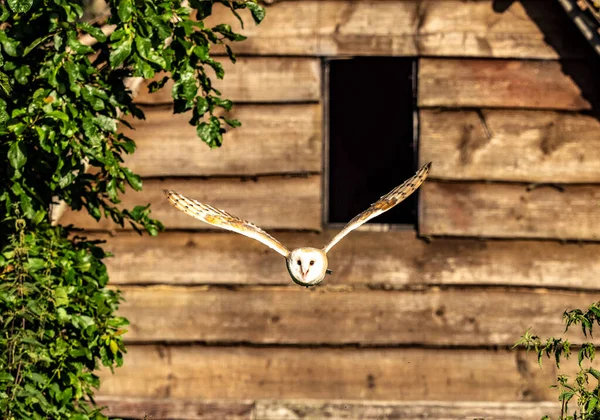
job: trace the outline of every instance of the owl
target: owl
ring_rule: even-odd
[[[232,231],[257,240],[285,257],[287,269],[293,281],[299,285],[307,287],[315,286],[322,282],[326,275],[332,273],[328,268],[328,262],[327,253],[345,236],[369,220],[387,211],[401,202],[416,190],[425,180],[430,171],[431,163],[427,163],[417,171],[415,175],[383,196],[364,211],[355,217],[322,249],[310,247],[301,247],[290,251],[281,243],[256,225],[232,215],[224,211],[188,198],[174,191],[164,190],[166,197],[176,208],[193,217],[220,228]]]

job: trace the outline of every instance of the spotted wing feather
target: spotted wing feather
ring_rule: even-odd
[[[256,240],[266,245],[280,254],[287,258],[289,254],[289,250],[278,241],[256,225],[232,215],[224,211],[211,206],[186,197],[174,191],[164,190],[165,194],[169,200],[176,208],[189,215],[217,227],[238,233]]]
[[[415,175],[383,196],[376,202],[372,204],[369,208],[355,217],[330,241],[324,249],[327,252],[346,235],[371,219],[387,211],[395,206],[411,195],[414,191],[418,189],[425,180],[429,173],[431,165],[431,161],[419,169]]]

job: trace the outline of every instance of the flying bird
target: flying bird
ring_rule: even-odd
[[[425,180],[430,170],[431,162],[421,167],[415,175],[383,196],[364,211],[355,217],[322,249],[310,247],[300,247],[290,252],[284,245],[260,228],[252,223],[232,215],[222,210],[186,197],[174,191],[164,190],[165,195],[176,208],[193,217],[215,226],[241,234],[259,241],[285,257],[288,271],[293,281],[299,285],[308,287],[317,285],[322,282],[326,275],[332,273],[328,268],[327,252],[345,236],[369,220],[391,209],[412,194]]]

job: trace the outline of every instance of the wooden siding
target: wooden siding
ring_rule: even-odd
[[[286,418],[538,418],[557,413],[557,391],[549,388],[559,372],[548,360],[540,370],[533,354],[509,349],[528,327],[541,336],[562,334],[561,312],[597,301],[600,246],[599,124],[594,115],[599,89],[580,85],[595,69],[586,62],[583,41],[569,38],[559,5],[550,6],[548,0],[514,1],[502,12],[492,0],[368,0],[281,0],[268,6],[265,22],[255,27],[245,10],[247,40],[232,46],[241,55],[235,67],[224,56],[225,81],[211,77],[224,96],[237,102],[233,114],[245,125],[226,134],[223,149],[209,151],[187,124],[188,115],[170,115],[172,83],[152,96],[143,88],[136,101],[143,105],[149,120],[136,123],[139,152],[126,163],[146,177],[144,193],[126,193],[123,206],[152,203],[153,215],[163,221],[169,231],[156,238],[140,237],[129,231],[92,233],[94,238],[108,238],[106,248],[116,254],[107,261],[112,285],[125,293],[120,313],[131,320],[125,364],[114,376],[103,370],[99,402],[109,404],[111,415],[140,418],[147,412],[157,419]],[[328,255],[334,273],[318,288],[307,290],[291,284],[283,259],[263,245],[239,235],[216,230],[173,209],[161,194],[166,187],[225,209],[266,228],[291,249],[304,245],[321,247],[338,231],[322,228],[323,171],[321,58],[356,56],[416,56],[419,62],[420,159],[434,161],[431,177],[420,192],[420,231],[429,241],[418,239],[414,231],[354,231]],[[68,214],[63,221],[91,230],[116,228],[108,222],[97,224],[85,214]],[[236,30],[238,23],[217,5],[213,22],[228,20]],[[577,370],[574,359],[559,373],[568,374]],[[591,240],[597,243],[560,243],[557,239]]]
[[[317,230],[321,229],[321,176],[315,175],[302,177],[278,176],[261,177],[253,179],[228,178],[190,179],[175,178],[164,180],[153,179],[145,180],[142,192],[128,191],[123,197],[122,207],[131,208],[137,205],[151,204],[152,216],[162,221],[167,229],[215,229],[211,226],[195,219],[174,208],[164,196],[163,189],[172,189],[190,197],[226,210],[237,216],[251,221],[267,229],[286,229]],[[86,229],[95,230],[118,229],[118,225],[104,218],[98,223],[84,211],[71,212],[65,214],[61,220],[62,224],[71,224]]]
[[[558,291],[506,290],[480,290],[366,291],[362,289],[337,290],[327,282],[314,292],[296,287],[290,283],[290,287],[251,287],[233,291],[221,288],[160,286],[142,287],[121,287],[126,300],[119,313],[132,321],[126,339],[130,342],[198,342],[212,343],[315,344],[406,345],[415,344],[431,346],[512,346],[530,326],[541,337],[562,335],[564,328],[561,314],[566,310],[585,307],[598,295]]]
[[[102,385],[99,393],[104,396],[130,397],[216,399],[296,399],[300,398],[329,399],[461,401],[467,398],[471,401],[515,402],[524,401],[555,401],[558,393],[548,385],[554,383],[557,372],[552,363],[545,363],[543,370],[538,367],[535,354],[512,350],[411,348],[363,348],[237,347],[138,345],[130,345],[123,366],[111,374],[109,370],[100,371]],[[577,370],[576,359],[564,364],[561,372],[567,374]]]
[[[592,116],[567,112],[487,109],[479,110],[441,110],[421,109],[420,114],[420,128],[419,155],[422,163],[433,161],[431,178],[450,180],[478,180],[556,183],[600,183],[600,122]]]
[[[335,419],[362,420],[399,419],[410,420],[415,419],[443,420],[463,418],[505,419],[520,420],[538,420],[545,415],[558,416],[560,408],[558,403],[530,402],[507,403],[477,402],[402,402],[392,401],[386,402],[351,400],[336,401],[306,400],[202,400],[139,398],[100,397],[95,399],[99,404],[110,406],[105,414],[111,417],[138,418],[147,413],[152,420],[170,420],[177,419],[200,420],[217,420],[221,419],[236,420],[259,420],[266,419],[289,420],[331,418]]]
[[[362,1],[304,0],[300,1],[278,1],[267,8],[267,17],[259,26],[255,26],[247,13],[242,13],[246,21],[245,30],[241,29],[238,22],[225,7],[215,7],[213,16],[208,20],[208,24],[227,22],[235,29],[247,35],[248,39],[233,46],[235,51],[241,54],[264,55],[298,55],[321,56],[360,55],[402,56],[453,56],[534,58],[553,59],[558,58],[558,53],[547,41],[547,37],[530,17],[520,2],[515,2],[502,14],[494,10],[491,1],[468,1],[452,0],[423,2],[416,0]],[[564,21],[549,13],[535,16],[547,30],[564,37]],[[581,46],[554,36],[565,43],[559,46],[570,56],[582,56],[584,50]],[[528,2],[538,9],[547,8],[547,0]]]
[[[330,251],[329,263],[334,272],[327,280],[328,285],[360,286],[365,285],[375,288],[416,288],[430,286],[530,286],[582,290],[600,290],[597,275],[600,271],[600,244],[562,244],[552,241],[477,240],[471,239],[435,239],[430,243],[417,239],[414,232],[372,232],[354,231]],[[106,260],[112,284],[121,285],[169,284],[176,285],[291,285],[283,258],[254,240],[229,232],[184,233],[168,232],[156,238],[142,237],[132,232],[120,232],[114,236],[94,235],[99,239],[108,239],[106,246],[115,256]],[[337,231],[328,230],[320,234],[288,232],[274,232],[275,236],[290,249],[302,246],[322,247]]]
[[[235,65],[226,58],[220,60],[223,65],[225,76],[223,80],[219,80],[214,76],[210,78],[215,88],[221,91],[223,97],[236,102],[318,102],[321,95],[320,79],[321,71],[319,59],[307,57],[282,58],[272,57],[240,57]],[[171,94],[173,83],[171,79],[164,88],[152,94],[148,93],[147,86],[151,81],[143,82],[136,99],[136,103],[149,105],[173,103]],[[163,75],[157,75],[156,79],[161,79]]]
[[[172,106],[144,107],[146,121],[130,121],[136,130],[123,129],[127,135],[136,139],[137,147],[136,153],[126,160],[126,165],[141,176],[201,176],[224,175],[248,175],[285,173],[320,172],[322,163],[321,118],[321,107],[316,104],[281,105],[243,105],[235,106],[230,116],[243,122],[241,127],[229,131],[224,137],[223,147],[211,149],[197,137],[195,127],[188,124],[190,114],[173,114]]]
[[[418,104],[422,107],[488,107],[575,110],[590,110],[592,105],[582,96],[580,88],[570,77],[563,72],[558,61],[487,60],[481,59],[437,59],[423,58],[419,60],[419,83]],[[588,80],[594,80],[593,71],[587,69],[585,62],[573,62],[571,66],[588,75]]]
[[[600,240],[600,186],[566,186],[559,188],[547,186],[531,189],[526,185],[522,184],[449,183],[428,181],[420,188],[423,199],[421,207],[420,232],[425,235],[447,235],[522,238],[540,238],[592,240]]]

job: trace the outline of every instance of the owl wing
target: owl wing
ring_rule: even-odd
[[[326,246],[323,250],[327,252],[346,235],[371,219],[389,210],[401,202],[414,192],[424,182],[430,171],[431,161],[419,169],[415,175],[404,182],[382,197],[376,202],[372,204],[369,208],[352,219]]]
[[[224,211],[188,198],[174,191],[167,190],[163,190],[168,199],[176,208],[193,217],[215,226],[247,236],[260,242],[287,258],[290,252],[287,248],[274,238],[257,226],[249,222],[232,215]]]

